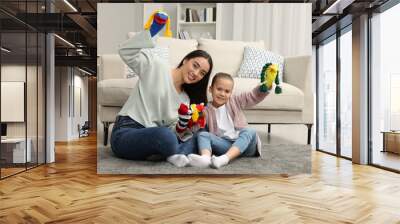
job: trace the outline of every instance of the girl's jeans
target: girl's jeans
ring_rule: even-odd
[[[164,159],[175,154],[183,154],[187,155],[197,151],[197,147],[196,134],[189,140],[183,143],[179,142],[175,133],[167,127],[155,127],[145,128],[144,126],[127,116],[118,116],[114,125],[111,136],[111,148],[116,156],[124,159],[135,160],[145,160],[145,159],[155,155],[161,155]]]
[[[211,153],[219,156],[224,154],[233,146],[238,147],[242,156],[246,156],[248,157],[256,155],[257,147],[257,140],[256,131],[251,128],[244,128],[240,130],[239,136],[236,140],[232,140],[224,138],[219,137],[209,132],[200,132],[197,137],[198,145],[198,149],[201,150],[205,149],[210,150]]]

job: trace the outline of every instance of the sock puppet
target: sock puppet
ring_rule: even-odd
[[[177,133],[183,133],[186,129],[188,125],[190,118],[191,120],[192,112],[188,106],[184,104],[181,104],[178,110],[178,117],[179,119],[176,125],[176,129]]]
[[[188,123],[188,128],[204,128],[206,123],[205,119],[204,110],[204,103],[200,103],[202,104],[191,104],[190,108],[192,112],[192,114],[191,118]]]
[[[198,131],[200,128],[204,128],[206,123],[204,111],[204,104],[202,103],[200,104],[194,104],[190,105],[190,107],[184,104],[181,104],[178,110],[178,117],[179,119],[176,125],[176,132],[178,136],[181,141],[186,141],[192,137],[194,132]]]
[[[145,30],[150,30],[151,37],[154,37],[159,32],[163,29],[164,26],[166,26],[165,34],[164,35],[168,37],[172,37],[172,33],[170,29],[170,20],[168,14],[160,10],[157,10],[153,12],[147,21],[144,27]]]
[[[276,64],[268,63],[266,64],[265,64],[260,75],[262,85],[260,87],[260,91],[262,92],[266,92],[270,89],[271,89],[274,82],[275,82],[276,86],[275,89],[275,93],[278,94],[282,93],[282,88],[280,87],[280,83],[278,74],[279,74],[278,68]]]

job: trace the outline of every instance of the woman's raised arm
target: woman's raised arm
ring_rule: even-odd
[[[149,31],[145,30],[136,34],[136,35],[119,45],[119,54],[122,59],[139,77],[147,67],[152,65],[154,58],[152,54],[148,52],[142,51],[143,48],[153,48],[155,45],[154,40],[152,39]]]

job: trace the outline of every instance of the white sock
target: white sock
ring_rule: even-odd
[[[176,155],[169,156],[167,159],[167,161],[178,167],[183,167],[187,165],[188,165],[189,161],[189,160],[186,155],[180,154],[174,154]]]
[[[212,165],[214,168],[218,168],[217,169],[222,167],[223,166],[227,165],[229,162],[229,157],[225,154],[220,156],[215,156],[213,155],[211,159]]]
[[[188,156],[189,160],[189,164],[194,167],[198,167],[203,168],[209,167],[211,164],[211,157],[208,155],[202,155],[202,156],[195,154],[189,154]]]

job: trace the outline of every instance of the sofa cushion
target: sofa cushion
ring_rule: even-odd
[[[130,79],[111,79],[99,81],[98,85],[99,97],[99,104],[103,106],[121,106],[125,103],[138,80],[138,77],[134,77]],[[261,102],[251,109],[288,110],[302,110],[304,106],[304,95],[302,91],[296,87],[287,83],[282,83],[283,92],[280,94],[274,94],[273,91]],[[234,78],[235,83],[234,90],[234,94],[253,89],[258,84],[259,80],[250,78]],[[210,94],[209,96],[209,101],[212,99]]]
[[[281,83],[282,90],[283,90],[281,94],[275,94],[272,89],[271,92],[264,100],[255,106],[250,109],[255,109],[278,110],[294,110],[299,111],[303,110],[304,104],[304,93],[298,88],[294,86],[287,83]],[[260,82],[259,79],[245,78],[234,78],[235,83],[234,88],[234,95],[241,92],[248,91],[252,89]]]
[[[175,68],[187,54],[197,49],[198,44],[197,40],[191,39],[193,40],[184,40],[173,38],[163,37],[159,37],[156,42],[157,46],[168,47],[169,49],[169,53],[170,63],[171,67]]]
[[[170,64],[173,68],[177,67],[181,60],[189,53],[197,49],[198,43],[196,39],[184,40],[175,38],[165,37],[157,37],[156,40],[156,44],[161,47],[167,47],[169,50],[169,60]],[[129,32],[128,35],[129,39],[135,35],[135,32]]]
[[[138,80],[138,77],[132,77],[134,78],[126,79],[111,79],[103,80],[98,82],[98,94],[99,104],[103,106],[121,106],[125,103],[129,96],[132,90],[135,86]]]
[[[118,54],[102,54],[99,61],[100,77],[101,80],[110,79],[114,79],[125,78],[125,64],[122,60]]]
[[[246,46],[244,52],[244,57],[242,63],[238,72],[238,77],[247,78],[260,78],[260,74],[263,68],[266,63],[270,63],[277,64],[279,71],[279,76],[281,83],[284,71],[284,57],[273,52],[265,50],[265,49]]]
[[[199,38],[199,44],[198,49],[204,50],[210,54],[213,60],[213,65],[214,65],[212,73],[213,74],[220,72],[224,72],[230,74],[235,77],[236,76],[240,66],[243,59],[244,47],[247,46],[251,46],[260,48],[264,48],[264,41],[253,42],[233,41],[221,40],[205,39]]]
[[[157,46],[153,48],[146,48],[142,49],[143,52],[152,53],[150,54],[156,55],[160,58],[167,63],[169,63],[169,51],[168,47],[165,47]],[[137,75],[129,66],[125,64],[125,77],[127,78],[131,78],[137,76]]]
[[[184,40],[175,38],[165,37],[157,37],[156,40],[156,44],[159,46],[163,47],[167,47],[169,50],[169,59],[170,64],[173,68],[177,67],[181,60],[189,53],[197,49],[198,43],[196,39]],[[129,32],[128,35],[129,39],[135,35],[135,32]]]

